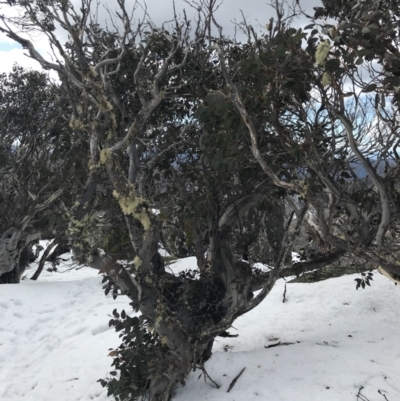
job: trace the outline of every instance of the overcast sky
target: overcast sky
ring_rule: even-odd
[[[268,22],[272,15],[274,17],[274,10],[268,5],[271,0],[225,0],[220,2],[220,7],[216,13],[217,20],[224,28],[224,33],[232,35],[234,31],[232,21],[238,21],[242,19],[241,10],[248,21],[256,25],[257,21],[263,25]],[[171,2],[167,0],[147,0],[146,2],[149,14],[155,21],[160,22],[173,16],[172,11]],[[300,0],[300,4],[305,11],[312,13],[312,8],[321,4],[321,0]],[[195,10],[191,9],[183,0],[174,0],[178,10],[186,9],[188,16],[194,18],[196,14]]]
[[[223,31],[225,35],[233,36],[234,32],[234,26],[233,21],[239,21],[242,19],[241,14],[241,9],[247,21],[255,25],[264,26],[275,13],[269,5],[268,7],[269,0],[224,0],[221,5],[216,14],[217,21],[223,26]],[[26,67],[30,67],[36,69],[40,69],[38,63],[25,56],[22,48],[0,33],[0,72],[6,72],[10,71],[14,63],[18,63]],[[158,25],[167,20],[171,19],[173,15],[172,0],[146,0],[147,10],[154,23]],[[182,0],[174,0],[179,15],[185,7],[189,18],[194,19],[196,15],[196,11]],[[321,0],[300,0],[303,9],[312,15],[313,7],[321,5]],[[35,42],[37,47],[44,56],[48,51],[48,46],[44,37],[38,37]],[[111,10],[115,8],[113,0],[109,0],[105,2]],[[102,10],[99,22],[106,17],[106,13]],[[126,0],[127,7],[133,4],[135,0]],[[308,22],[302,19],[295,24],[301,25]],[[74,3],[78,3],[78,0],[73,0]]]

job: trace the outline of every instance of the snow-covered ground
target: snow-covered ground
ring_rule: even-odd
[[[221,387],[217,389],[199,377],[200,371],[192,372],[185,387],[176,387],[173,401],[267,401],[356,401],[361,387],[360,401],[400,401],[400,288],[376,272],[371,288],[355,291],[355,276],[346,276],[314,284],[287,284],[287,303],[282,303],[284,281],[280,280],[269,296],[259,307],[236,321],[230,332],[240,335],[236,338],[217,338],[213,356],[206,365],[207,372]],[[111,400],[97,381],[111,371],[109,349],[119,345],[118,334],[107,326],[113,309],[129,311],[128,299],[122,296],[116,300],[105,296],[101,288],[101,277],[92,269],[85,268],[61,273],[51,273],[44,271],[37,282],[26,280],[19,285],[0,285],[0,400],[45,401]],[[178,261],[172,269],[196,268],[194,257]],[[228,394],[227,388],[244,367],[247,367]],[[291,344],[266,348],[279,342]],[[58,270],[67,270],[69,261]],[[28,276],[33,274],[34,265]]]

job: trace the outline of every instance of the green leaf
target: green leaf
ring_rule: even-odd
[[[353,27],[354,25],[354,24],[346,22],[343,23],[338,26],[338,30],[345,30]]]
[[[391,77],[386,77],[383,82],[384,84],[388,85],[399,86],[400,84],[400,77],[394,76],[389,76]]]
[[[369,85],[365,88],[364,88],[363,92],[367,92],[366,93],[375,91],[377,87],[377,85],[375,84],[371,84]]]
[[[369,55],[373,55],[374,53],[371,49],[365,48],[360,50],[357,53],[358,56],[361,57],[367,56]]]
[[[279,44],[281,45],[278,45],[275,51],[275,57],[278,58],[284,57],[286,54],[286,48],[283,44]]]
[[[325,65],[326,70],[330,72],[336,72],[340,67],[340,60],[338,59],[330,59],[332,60],[328,60]]]

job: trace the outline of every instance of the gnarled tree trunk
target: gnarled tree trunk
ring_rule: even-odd
[[[19,257],[18,244],[21,236],[21,232],[14,227],[12,227],[3,233],[0,239],[0,283],[18,283],[20,275],[19,272]]]
[[[16,284],[20,282],[20,279],[25,270],[31,262],[35,260],[35,256],[30,249],[32,244],[40,235],[29,236],[24,239],[21,231],[13,227],[3,233],[0,240],[0,284]]]

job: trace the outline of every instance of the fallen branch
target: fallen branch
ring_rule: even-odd
[[[281,302],[285,303],[287,299],[286,297],[287,287],[287,283],[285,283],[285,285],[283,295],[283,301]]]
[[[270,348],[271,348],[279,346],[285,346],[294,344],[296,343],[286,342],[280,342],[280,341],[277,343],[266,346],[263,347],[267,349]],[[297,343],[299,343],[298,341]]]
[[[237,381],[240,377],[244,371],[246,367],[244,367],[241,371],[233,380],[229,386],[229,387],[227,391],[229,393],[230,391],[236,383]]]

